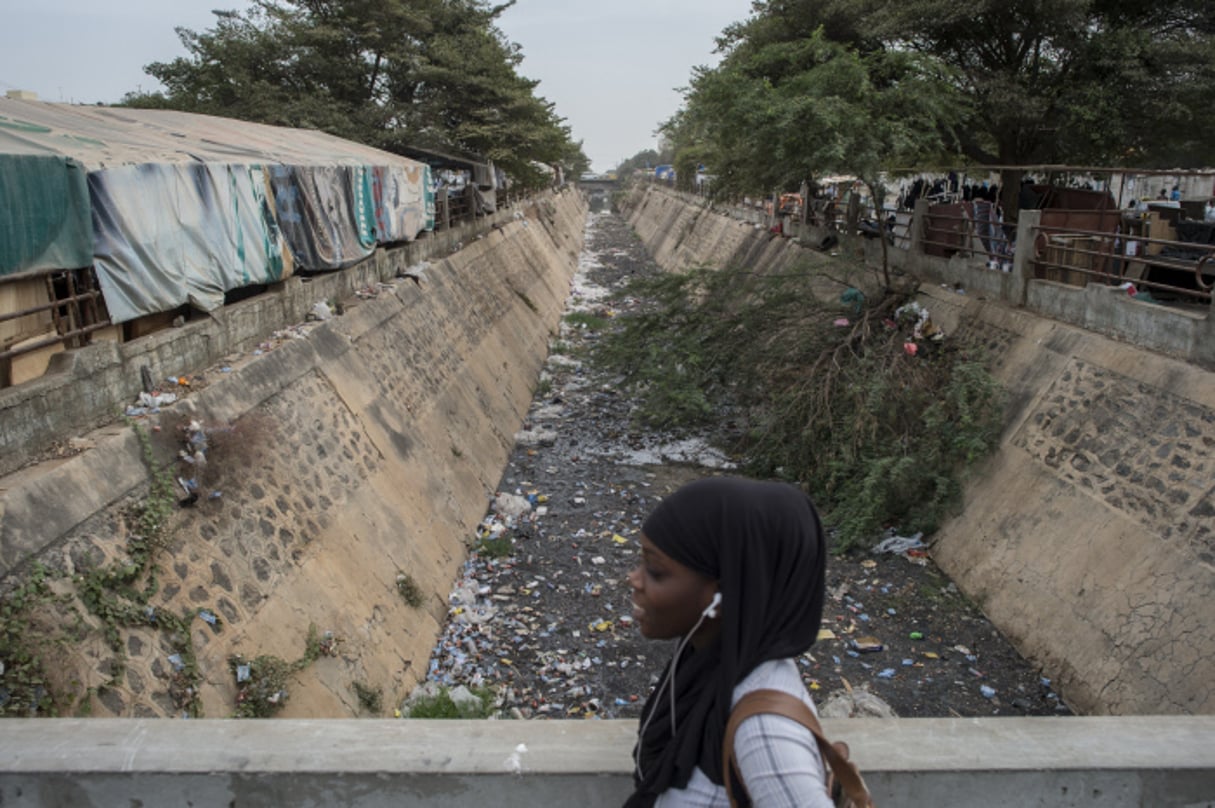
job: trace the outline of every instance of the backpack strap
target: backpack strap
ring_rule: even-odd
[[[723,779],[732,808],[736,808],[740,804],[734,793],[733,783],[735,779],[742,788],[743,799],[749,804],[744,782],[738,769],[734,753],[734,739],[736,731],[743,721],[756,714],[770,713],[785,716],[804,726],[813,734],[823,759],[844,793],[857,808],[873,808],[872,798],[855,764],[848,760],[849,750],[844,742],[831,743],[827,740],[813,711],[799,698],[780,690],[760,689],[746,694],[734,705],[727,724],[723,744]]]

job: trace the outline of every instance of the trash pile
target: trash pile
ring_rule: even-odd
[[[548,512],[548,497],[534,489],[498,494],[477,531],[476,544],[449,596],[449,621],[430,659],[426,682],[450,688],[497,688],[503,712],[512,717],[615,717],[617,707],[638,703],[642,694],[633,692],[608,699],[600,684],[604,669],[624,670],[637,659],[632,654],[615,652],[620,633],[631,630],[632,619],[611,595],[623,593],[623,582],[601,571],[609,567],[608,555],[615,555],[611,566],[634,554],[633,541],[615,533],[605,538],[593,536],[581,529],[570,536],[569,553],[556,564],[537,559],[540,542],[550,544],[555,538],[543,536],[541,521]],[[544,607],[553,597],[571,597],[594,603],[592,616],[571,620]],[[575,497],[571,505],[585,504],[585,498]]]
[[[162,386],[154,386],[149,383],[149,379],[145,378],[145,390],[138,395],[135,403],[127,406],[123,414],[129,418],[140,418],[145,416],[159,414],[162,408],[177,402],[181,393],[172,391],[180,389],[188,390],[193,382],[191,378],[186,376],[171,376],[166,379]]]

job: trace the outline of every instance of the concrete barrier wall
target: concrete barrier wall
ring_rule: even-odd
[[[227,306],[177,328],[163,330],[126,343],[100,340],[87,347],[53,355],[46,375],[17,386],[0,389],[0,475],[14,471],[61,441],[112,421],[143,389],[140,369],[146,368],[157,385],[166,377],[184,375],[215,362],[230,353],[248,350],[268,337],[274,331],[303,321],[317,301],[348,299],[354,291],[394,277],[398,271],[422,261],[442,259],[513,219],[515,208],[446,231],[425,234],[420,240],[390,249],[378,249],[374,255],[356,265],[337,272],[292,277],[256,297]]]
[[[364,720],[243,722],[214,720],[182,722],[94,720],[8,721],[0,738],[0,804],[16,808],[55,805],[104,808],[117,805],[356,806],[365,808],[407,805],[452,808],[530,808],[534,806],[618,808],[631,791],[631,750],[637,727],[636,721],[478,721]],[[1112,808],[1214,808],[1215,798],[1215,718],[1208,717],[1058,718],[852,720],[823,721],[828,736],[848,741],[876,802],[882,808],[941,806]]]
[[[1126,714],[1215,713],[1215,693],[1205,672],[1215,668],[1215,538],[1215,374],[1202,368],[1029,312],[926,284],[919,298],[946,331],[971,330],[988,346],[1010,398],[1000,452],[966,484],[964,512],[939,530],[932,549],[935,560],[1025,654],[1043,666],[1070,705],[1082,712]],[[630,202],[629,219],[664,268],[739,265],[761,270],[799,264],[795,253],[821,254],[757,231],[671,194],[651,189]],[[1111,297],[1109,289],[1074,290],[1113,306],[1148,306]]]
[[[429,652],[447,615],[447,595],[510,451],[565,304],[583,238],[585,208],[580,196],[569,190],[523,208],[466,245],[452,244],[446,256],[434,256],[421,279],[382,286],[374,297],[347,299],[345,313],[317,326],[304,338],[260,336],[267,350],[230,357],[231,373],[206,372],[211,384],[162,414],[156,440],[165,458],[182,445],[181,423],[195,418],[216,433],[206,459],[204,499],[173,516],[154,605],[161,610],[209,609],[221,619],[214,628],[197,619],[191,627],[202,679],[201,700],[206,716],[231,715],[236,698],[228,657],[273,655],[289,661],[302,657],[310,625],[339,639],[337,656],[321,658],[293,681],[284,716],[350,716],[360,712],[353,682],[381,689],[385,705],[397,703],[425,673]],[[124,509],[148,488],[138,440],[131,429],[120,425],[91,436],[96,446],[54,467],[44,466],[8,479],[0,495],[0,559],[6,572],[32,558],[72,572],[82,563],[119,557],[127,539]],[[126,676],[109,684],[115,658],[99,637],[64,649],[53,663],[65,689],[100,687],[94,714],[124,716],[174,715],[181,711],[168,686],[172,673],[156,629],[122,629]],[[147,350],[165,352],[156,365],[186,373],[199,337],[188,326]],[[401,574],[410,575],[426,598],[421,608],[407,606],[396,586]],[[345,298],[331,285],[351,282],[316,278],[313,299]],[[247,308],[278,305],[271,300],[239,303],[225,320],[240,319]]]

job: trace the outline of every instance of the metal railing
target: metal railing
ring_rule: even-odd
[[[1005,220],[997,214],[997,208],[990,203],[959,202],[935,205],[929,208],[923,224],[923,236],[920,241],[925,254],[945,258],[961,255],[967,258],[985,254],[989,269],[992,264],[1012,265],[1016,228],[1016,220]],[[990,205],[985,210],[978,208],[979,203]]]
[[[1156,238],[1121,232],[1113,233],[1072,228],[1042,226],[1035,229],[1032,259],[1035,278],[1082,286],[1094,281],[1110,285],[1133,284],[1137,290],[1148,289],[1156,299],[1168,302],[1211,303],[1215,276],[1215,245]],[[1166,279],[1153,279],[1150,275],[1159,272]],[[1178,285],[1183,281],[1192,281],[1192,286]]]
[[[41,278],[45,280],[47,300],[43,303],[13,311],[0,312],[0,323],[15,321],[48,312],[55,332],[44,332],[44,339],[35,339],[41,335],[33,334],[34,342],[24,341],[17,345],[10,344],[0,351],[0,362],[6,363],[15,357],[60,344],[66,349],[82,347],[90,343],[90,334],[111,325],[93,267],[83,269],[47,271],[0,278],[0,284],[25,283]],[[7,368],[1,368],[0,376],[8,377]]]

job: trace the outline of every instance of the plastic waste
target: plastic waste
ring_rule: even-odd
[[[868,653],[879,652],[884,650],[884,646],[878,638],[871,636],[862,636],[854,639],[851,643],[852,648],[859,652]]]
[[[911,537],[891,536],[883,540],[873,547],[872,552],[876,554],[890,553],[902,554],[911,550],[927,548],[922,539],[924,533],[920,532]]]

